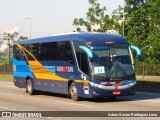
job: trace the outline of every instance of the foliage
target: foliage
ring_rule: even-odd
[[[123,7],[119,5],[117,9],[112,12],[112,20],[113,18],[115,22],[116,20],[117,26],[116,24],[116,29],[120,35],[123,35],[123,31],[124,27],[123,29],[124,25],[125,24],[126,24],[124,15],[125,13],[124,12],[124,8]]]
[[[124,35],[129,41],[129,43],[137,46],[141,49],[143,54],[142,57],[142,58],[144,62],[144,74],[151,75],[160,75],[160,71],[159,67],[160,61],[160,39],[159,41],[160,35],[160,6],[160,1],[158,0],[125,0],[126,6],[125,4],[124,10],[120,5],[118,9],[113,12],[113,16],[115,20],[116,19],[122,20],[123,16],[123,11],[124,13],[125,20],[124,22]],[[138,66],[142,63],[140,63],[136,65],[138,73],[142,72],[141,66]],[[123,28],[120,24],[119,33],[122,34],[122,30]],[[139,71],[138,69],[139,67]]]
[[[22,36],[21,37],[20,35],[19,40],[28,40],[28,37]]]
[[[122,35],[124,30],[124,36],[128,39],[129,43],[137,46],[141,49],[143,54],[142,57],[143,62],[147,69],[146,70],[146,74],[155,75],[159,75],[160,73],[159,65],[160,63],[160,39],[159,41],[160,35],[160,1],[158,0],[125,0],[125,6],[119,6],[117,10],[113,11],[113,14],[110,18],[109,16],[105,14],[107,10],[105,6],[101,8],[99,3],[97,1],[99,0],[89,0],[90,7],[89,8],[86,14],[86,19],[82,18],[77,19],[79,18],[74,19],[73,24],[73,25],[77,26],[76,32],[77,31],[82,31],[81,28],[82,26],[86,27],[87,31],[105,32],[110,29],[113,29],[118,31],[118,33]],[[91,26],[95,26],[98,28],[96,29],[95,29]]]
[[[134,4],[132,12],[131,11],[128,6],[124,7],[126,8],[126,17],[127,23],[125,26],[125,34],[130,43],[136,45],[141,48],[143,55],[143,60],[150,63],[159,61],[160,55],[160,44],[159,40],[160,36],[160,6],[160,2],[159,0],[155,0],[153,1],[151,0],[147,2],[146,1],[142,2],[141,3],[139,6]],[[127,5],[130,5],[128,4],[129,2],[127,1],[134,1],[132,0],[126,0]],[[142,1],[144,0],[139,0]]]
[[[4,40],[13,41],[15,37],[19,36],[18,35],[18,32],[10,33],[8,33],[4,32],[4,39],[3,37]]]
[[[10,48],[12,48],[13,39],[14,41],[15,37],[19,36],[18,35],[18,32],[8,33],[4,32],[4,35],[3,40],[7,40],[8,42],[8,59],[9,65],[11,63],[10,58]]]
[[[12,61],[12,59],[11,57],[8,61],[8,59],[4,59],[3,64],[7,64],[10,63],[11,65]]]
[[[73,25],[77,26],[76,32],[77,30],[78,32],[82,31],[80,27],[84,26],[85,28],[86,26],[87,31],[100,32],[106,32],[108,30],[112,29],[116,29],[118,24],[116,24],[116,22],[106,14],[105,13],[107,10],[105,6],[101,8],[100,4],[97,1],[99,0],[90,0],[88,1],[90,5],[90,6],[86,14],[86,20],[82,18],[75,18],[73,22]]]

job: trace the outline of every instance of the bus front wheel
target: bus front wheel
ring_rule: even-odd
[[[69,90],[69,94],[72,99],[72,100],[77,101],[78,101],[80,97],[78,95],[76,87],[74,82],[73,82],[70,87]]]
[[[26,83],[26,91],[29,95],[33,95],[35,91],[34,92],[33,84],[31,79],[28,79]]]

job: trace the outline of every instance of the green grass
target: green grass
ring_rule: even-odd
[[[0,81],[7,81],[12,82],[13,80],[13,75],[11,74],[7,74],[3,75],[5,74],[0,74]]]

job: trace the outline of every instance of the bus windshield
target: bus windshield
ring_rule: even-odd
[[[91,46],[91,48],[93,55],[93,61],[91,62],[92,70],[92,76],[98,79],[103,79],[107,80],[108,79],[110,80],[118,78],[125,78],[129,76],[134,74],[133,61],[133,59],[130,48],[129,46]]]

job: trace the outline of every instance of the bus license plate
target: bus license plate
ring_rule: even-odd
[[[121,93],[121,91],[113,91],[113,95],[120,95]]]

